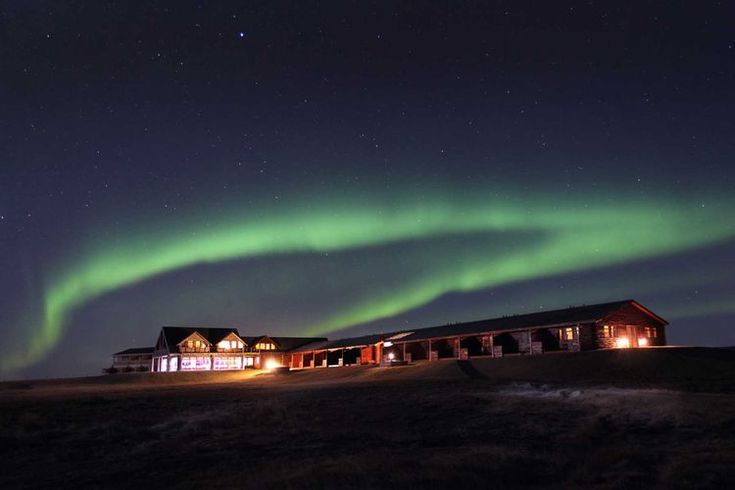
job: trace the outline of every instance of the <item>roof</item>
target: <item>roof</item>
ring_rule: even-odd
[[[441,337],[487,332],[513,330],[535,327],[593,322],[601,319],[633,300],[626,300],[586,306],[580,306],[534,313],[508,316],[476,321],[437,326],[413,330],[412,334],[401,338],[400,340],[420,340]]]
[[[271,337],[278,345],[282,351],[288,351],[297,348],[306,344],[311,343],[318,341],[325,341],[328,339],[324,337]]]
[[[327,341],[327,338],[323,337],[296,337],[274,336],[265,335],[258,337],[253,337],[254,341],[252,345],[264,338],[272,340],[281,351],[290,351],[310,343]]]
[[[154,347],[140,347],[138,348],[131,348],[112,354],[115,355],[123,355],[144,354],[152,354],[154,350]]]
[[[382,340],[389,340],[392,336],[397,341],[413,341],[497,331],[509,331],[535,327],[596,322],[615,312],[624,306],[629,305],[633,306],[643,313],[662,323],[667,324],[666,320],[656,315],[632,299],[592,305],[587,305],[527,314],[508,316],[476,321],[459,323],[409,330],[404,330],[305,345],[291,352],[303,352],[348,347],[356,347],[374,344]]]
[[[233,328],[199,328],[183,327],[163,326],[162,332],[170,349],[177,345],[182,341],[191,335],[196,332],[212,344],[216,344],[227,336],[232,333],[239,336],[237,329]]]
[[[294,349],[290,350],[291,353],[306,352],[329,349],[344,348],[361,347],[375,344],[383,340],[385,334],[373,334],[364,336],[351,338],[339,339],[331,341],[325,340],[319,341],[306,344]]]

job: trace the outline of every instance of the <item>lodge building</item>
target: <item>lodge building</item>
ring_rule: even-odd
[[[288,352],[305,344],[327,340],[325,338],[309,337],[281,337],[264,335],[252,337],[241,336],[236,328],[191,328],[166,326],[162,328],[153,351],[151,371],[235,370],[249,368],[264,368],[268,366],[288,365]]]
[[[235,328],[201,328],[163,327],[153,350],[150,370],[158,371],[232,370],[281,366],[298,369],[369,364],[387,365],[446,359],[464,360],[479,357],[501,357],[511,355],[535,355],[557,351],[578,351],[620,348],[637,348],[666,345],[666,321],[634,300],[614,302],[468,322],[334,340],[310,337],[241,336]]]
[[[132,348],[113,354],[112,372],[143,372],[151,370],[154,349],[151,347],[143,348]]]

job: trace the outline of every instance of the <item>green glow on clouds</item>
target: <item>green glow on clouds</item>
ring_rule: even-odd
[[[306,334],[326,334],[349,326],[390,316],[421,306],[448,292],[469,291],[508,283],[664,255],[713,244],[735,235],[735,224],[729,218],[733,207],[729,200],[712,199],[704,206],[699,201],[665,198],[630,199],[620,195],[606,201],[599,196],[576,197],[535,194],[525,200],[495,197],[495,193],[470,190],[453,193],[435,190],[423,196],[410,194],[303,198],[280,204],[277,208],[254,210],[252,206],[227,212],[215,219],[194,216],[171,225],[152,226],[147,230],[130,231],[128,235],[88,241],[77,259],[70,260],[48,279],[43,300],[44,318],[29,336],[33,340],[22,355],[4,358],[0,371],[9,372],[40,360],[57,344],[73,311],[98,296],[170,271],[196,264],[288,253],[316,253],[382,246],[407,240],[419,240],[483,232],[506,233],[532,232],[535,242],[501,254],[489,253],[486,258],[460,257],[443,267],[441,261],[424,275],[369,294],[356,304],[351,304],[318,324],[296,326]]]

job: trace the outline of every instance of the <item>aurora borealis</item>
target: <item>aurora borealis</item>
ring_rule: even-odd
[[[708,34],[693,42],[677,12],[665,17],[673,30],[657,32],[658,44],[644,43],[636,36],[651,29],[640,11],[625,28],[614,22],[632,14],[624,9],[608,13],[605,30],[548,7],[537,15],[516,17],[503,6],[466,8],[443,13],[348,6],[302,11],[277,5],[249,10],[158,4],[149,11],[124,10],[128,23],[114,21],[125,7],[106,6],[63,9],[29,28],[38,6],[15,7],[6,13],[6,43],[25,47],[6,55],[1,174],[2,292],[0,367],[3,376],[45,375],[66,363],[65,373],[90,373],[117,349],[152,343],[160,324],[235,324],[242,332],[337,336],[351,332],[370,332],[407,324],[420,326],[635,296],[672,321],[672,339],[691,343],[705,324],[729,325],[735,313],[731,296],[735,283],[726,273],[735,234],[731,130],[733,63],[723,18],[706,9],[690,12],[693,22],[708,20]],[[549,35],[543,19],[554,17],[565,30],[536,53],[534,48]],[[735,337],[717,326],[706,342],[728,344]],[[146,35],[131,26],[144,16],[159,27]],[[569,54],[580,38],[593,46]],[[534,35],[518,40],[519,28]],[[587,6],[586,22],[598,14]]]

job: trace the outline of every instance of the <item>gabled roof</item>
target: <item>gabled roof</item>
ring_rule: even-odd
[[[233,328],[199,328],[181,327],[163,326],[162,333],[170,350],[195,332],[200,335],[212,344],[216,344],[227,336],[232,333],[239,336],[237,329]]]
[[[394,339],[399,342],[485,333],[485,332],[518,330],[528,328],[570,324],[597,322],[614,313],[624,306],[632,306],[642,313],[663,324],[668,324],[665,320],[631,299],[620,301],[590,305],[579,306],[534,313],[501,317],[476,321],[459,323],[416,329],[395,331],[386,333],[307,344],[293,350],[290,352],[304,352],[337,348],[358,347],[374,344],[382,340]]]
[[[416,329],[409,335],[402,337],[400,341],[409,341],[486,332],[521,329],[535,327],[594,322],[602,319],[628,303],[635,303],[632,299],[614,302],[565,308],[556,310],[501,317],[496,318]]]
[[[154,350],[154,347],[144,347],[140,348],[130,348],[123,351],[117,352],[112,355],[123,355],[146,354],[152,354]]]
[[[263,338],[263,336],[240,336],[248,347],[252,347],[257,343],[259,339]]]

